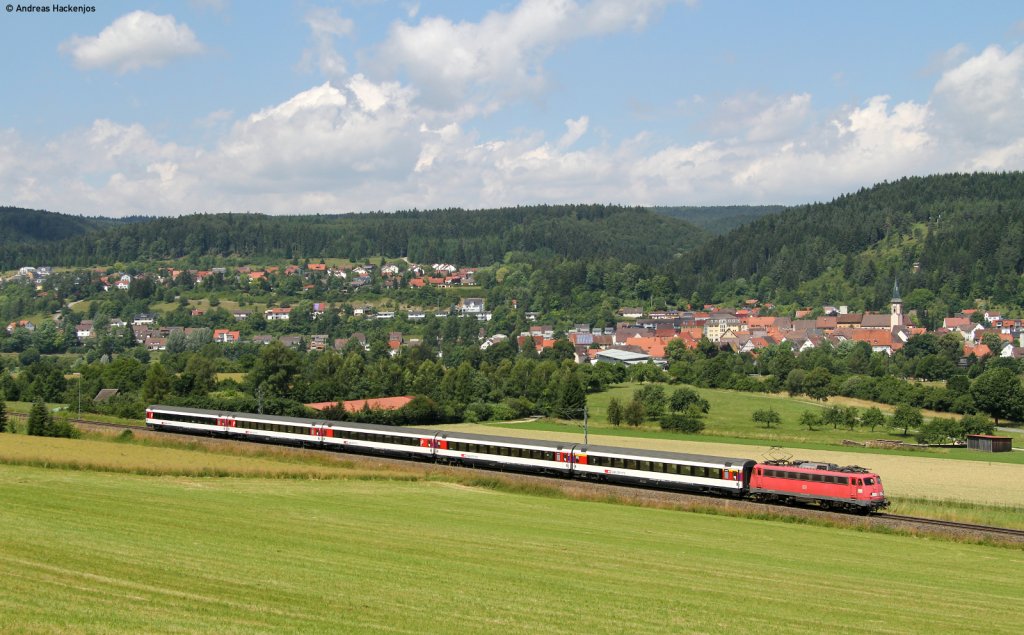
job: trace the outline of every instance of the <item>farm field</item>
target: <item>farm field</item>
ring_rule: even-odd
[[[1018,632],[1017,600],[1024,594],[1024,554],[1021,550],[832,528],[516,494],[448,482],[404,481],[355,475],[350,479],[212,478],[121,474],[0,464],[0,580],[0,630],[7,632],[169,632],[427,632],[522,633],[719,632],[736,629],[784,633],[825,632]]]
[[[959,501],[1024,507],[1024,487],[1008,486],[1024,482],[1024,465],[1005,463],[941,459],[900,455],[854,453],[837,450],[790,451],[798,458],[831,462],[843,465],[857,464],[866,466],[881,475],[888,496],[936,500]],[[725,443],[611,436],[605,436],[591,429],[589,439],[591,444],[641,448],[721,456],[731,456],[761,460],[772,448],[767,445],[740,445]],[[470,432],[577,442],[582,442],[581,432],[557,432],[519,429],[515,427],[474,424],[452,424],[441,428]]]
[[[823,403],[804,397],[791,397],[785,394],[762,394],[720,389],[694,388],[712,406],[705,420],[704,435],[759,440],[778,445],[785,442],[838,444],[845,439],[857,441],[889,439],[913,442],[913,437],[903,437],[883,428],[871,429],[859,427],[853,430],[824,427],[811,431],[798,425],[800,415],[805,411],[820,413],[830,406],[856,407],[862,410],[873,406],[877,407],[885,414],[891,414],[895,408],[889,405],[833,396]],[[607,405],[613,397],[626,404],[640,384],[625,383],[613,386],[604,392],[589,395],[587,400],[592,424],[607,425]],[[769,429],[754,423],[751,414],[757,409],[773,409],[781,415],[782,423]],[[925,419],[951,417],[956,415],[925,410],[921,412]],[[1015,439],[1017,447],[1024,445],[1024,433],[1010,433]],[[665,384],[666,395],[670,395],[676,386]],[[656,421],[645,424],[657,428]]]

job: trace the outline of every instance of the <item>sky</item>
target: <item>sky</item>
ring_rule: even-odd
[[[374,1],[213,0],[110,2],[88,0],[75,11],[54,11],[54,5],[9,4],[0,16],[0,204],[88,215],[174,215],[201,212],[336,213],[445,208],[485,208],[546,203],[600,203],[634,205],[797,204],[829,200],[888,179],[955,171],[1024,170],[1024,3],[944,0],[885,2],[646,0]]]

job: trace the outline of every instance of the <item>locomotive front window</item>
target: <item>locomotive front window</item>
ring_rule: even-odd
[[[873,485],[875,482],[876,481],[872,478],[866,478],[864,481],[866,485]]]

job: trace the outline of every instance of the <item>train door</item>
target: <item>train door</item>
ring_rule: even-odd
[[[235,427],[236,423],[234,419],[227,417],[218,417],[217,421],[217,425],[226,436],[230,434],[231,428]]]
[[[310,433],[316,442],[323,444],[323,441],[326,436],[333,436],[329,433],[332,431],[324,424],[314,424],[311,428]]]

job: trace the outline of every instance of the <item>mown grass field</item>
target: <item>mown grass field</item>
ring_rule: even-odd
[[[254,303],[250,303],[242,307],[238,301],[221,298],[218,306],[230,312],[241,309],[258,313],[262,313],[266,308],[266,304]],[[176,302],[167,302],[155,303],[151,305],[151,311],[162,313],[172,312],[178,308],[179,304]],[[188,305],[190,309],[200,309],[204,311],[209,311],[213,308],[210,304],[209,299],[204,297],[190,300]]]
[[[1019,599],[1024,593],[1024,551],[868,532],[508,493],[456,483],[375,478],[224,478],[138,475],[0,464],[0,580],[0,632],[307,632],[490,633],[755,632],[1016,633],[1019,626]],[[172,452],[163,461],[167,470],[186,460]],[[262,469],[276,460],[255,456]]]

